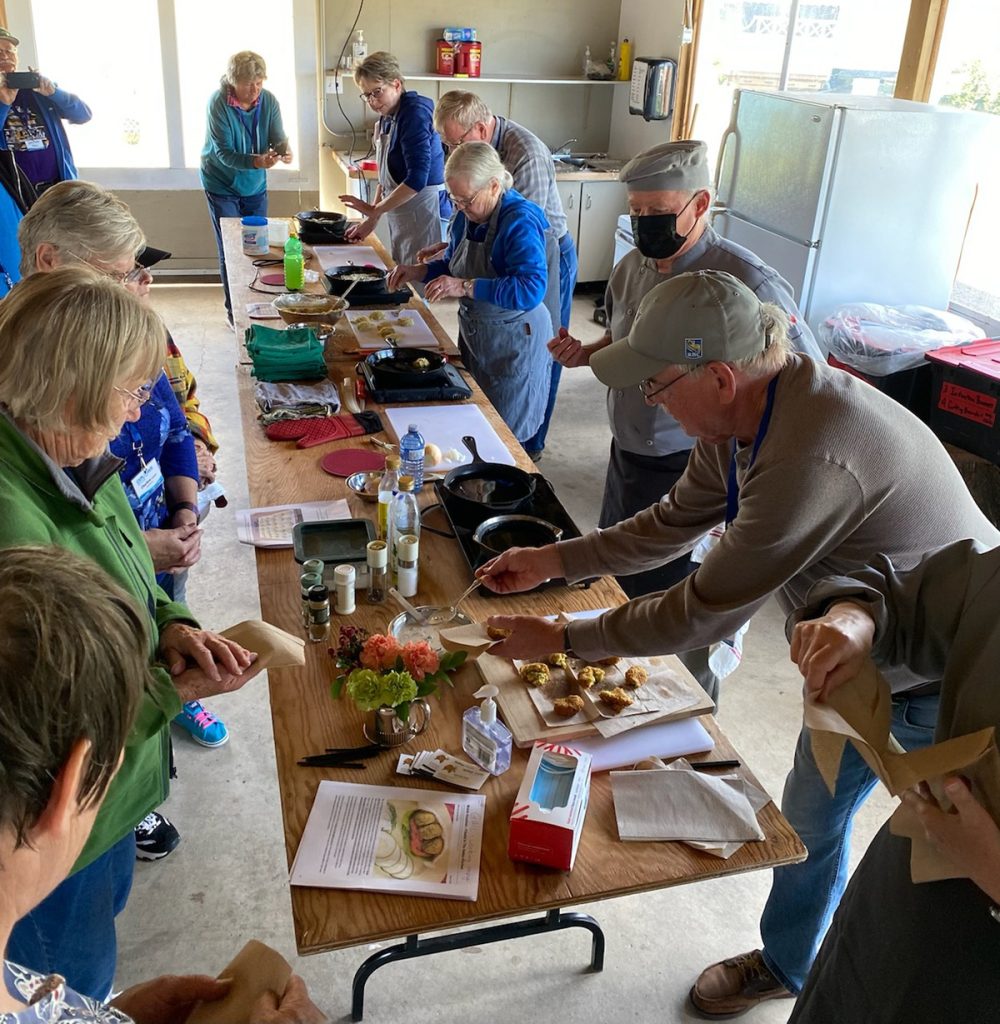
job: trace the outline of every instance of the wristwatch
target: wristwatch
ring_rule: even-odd
[[[197,517],[198,513],[198,508],[196,504],[188,501],[179,501],[168,506],[168,513],[171,518],[177,511],[186,510],[193,512]]]
[[[463,282],[463,292],[466,297],[472,298],[474,289],[475,281],[474,279],[465,279]]]

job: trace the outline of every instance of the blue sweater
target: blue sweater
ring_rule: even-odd
[[[494,279],[476,278],[472,297],[507,309],[525,311],[531,311],[542,302],[547,288],[547,264],[544,235],[548,223],[541,209],[511,187],[501,197],[497,231],[490,254],[490,260],[497,275]],[[450,273],[449,262],[467,230],[471,240],[484,241],[488,228],[488,223],[477,224],[467,221],[464,212],[459,211],[450,225],[448,246],[441,259],[428,264],[426,282]]]
[[[266,170],[253,167],[253,155],[265,153],[270,146],[287,141],[277,100],[269,91],[263,89],[254,108],[250,112],[229,104],[227,92],[221,88],[213,94],[208,104],[206,138],[201,157],[201,183],[206,192],[215,195],[254,196],[266,190]]]
[[[18,227],[23,216],[17,204],[4,187],[0,187],[0,265],[7,276],[0,272],[0,299],[10,291],[7,284],[8,276],[12,284],[16,284],[20,279],[19,265],[20,253],[17,236]]]
[[[55,152],[61,180],[72,180],[78,177],[67,136],[62,123],[63,119],[75,124],[82,124],[88,122],[92,116],[90,108],[76,96],[58,88],[51,96],[45,96],[35,90],[32,98],[40,110],[53,148]],[[5,123],[10,112],[11,105],[0,102],[0,124]],[[0,131],[0,148],[7,149],[7,141]]]
[[[130,505],[142,530],[159,528],[169,519],[163,483],[140,502],[131,483],[144,462],[158,459],[163,477],[186,476],[198,481],[199,475],[194,444],[184,416],[166,375],[162,371],[154,386],[151,398],[142,406],[140,419],[134,423],[126,423],[121,433],[110,445],[111,453],[125,461],[119,472]]]
[[[379,127],[381,132],[389,131],[392,124],[393,131],[388,154],[388,170],[396,184],[404,184],[415,191],[420,191],[428,185],[438,185],[444,182],[444,153],[440,138],[433,126],[433,100],[407,89],[401,95],[398,108],[392,118],[381,117]],[[442,217],[450,215],[451,205],[446,192],[442,189],[440,207]]]

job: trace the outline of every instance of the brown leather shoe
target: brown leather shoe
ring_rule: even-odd
[[[711,1019],[726,1019],[741,1015],[764,1001],[775,998],[793,997],[794,993],[790,992],[772,973],[763,960],[762,951],[758,949],[714,964],[703,971],[690,991],[690,999],[693,1005],[702,1015]]]

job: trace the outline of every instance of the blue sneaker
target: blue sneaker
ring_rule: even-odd
[[[174,723],[185,729],[198,744],[208,747],[217,747],[226,743],[229,738],[228,730],[224,724],[219,720],[198,701],[192,701],[183,705],[182,712],[174,719]]]

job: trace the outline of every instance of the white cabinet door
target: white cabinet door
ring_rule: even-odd
[[[581,199],[581,183],[577,181],[561,181],[557,179],[557,188],[567,220],[568,231],[575,245],[578,243],[579,231],[579,215]]]
[[[583,182],[580,192],[579,234],[576,240],[579,266],[578,282],[607,280],[612,269],[615,243],[614,238],[619,216],[627,211],[627,190],[625,184],[617,181]]]

